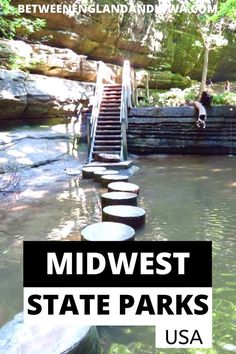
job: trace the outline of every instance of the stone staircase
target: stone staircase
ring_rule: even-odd
[[[103,94],[98,117],[97,122],[95,137],[92,156],[94,160],[95,155],[102,154],[114,154],[120,156],[121,146],[121,132],[120,113],[122,86],[117,84],[106,84],[103,88]]]

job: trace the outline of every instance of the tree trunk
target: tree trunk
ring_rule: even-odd
[[[149,74],[147,71],[146,78],[146,95],[147,101],[148,103],[150,98],[149,89]]]
[[[209,53],[209,48],[206,46],[204,46],[204,61],[202,75],[200,90],[198,99],[200,99],[202,94],[205,89],[206,82],[207,78],[208,69]]]

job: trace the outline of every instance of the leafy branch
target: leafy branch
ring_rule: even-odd
[[[24,38],[28,36],[34,32],[41,29],[46,26],[46,21],[42,19],[37,18],[33,20],[31,19],[25,18],[20,15],[16,7],[12,5],[10,0],[0,0],[0,38],[10,39],[19,38]],[[21,31],[25,34],[19,37]]]

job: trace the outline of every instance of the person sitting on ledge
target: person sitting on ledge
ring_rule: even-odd
[[[198,110],[198,117],[196,121],[196,124],[198,128],[202,128],[205,129],[206,127],[206,120],[207,116],[205,107],[203,106],[209,107],[211,104],[213,96],[209,95],[209,94],[206,89],[202,94],[200,100],[200,102],[196,101],[193,102],[194,107]]]

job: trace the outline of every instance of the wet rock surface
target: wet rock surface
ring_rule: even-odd
[[[86,159],[86,147],[83,152],[73,149],[73,131],[70,124],[66,125],[61,124],[51,127],[36,127],[25,126],[5,132],[0,132],[0,187],[2,194],[14,191],[27,193],[30,188],[42,187],[55,181],[70,178],[72,174],[79,177],[81,173],[82,161]],[[12,181],[7,188],[3,188],[7,183]],[[80,154],[80,162],[77,155]]]

